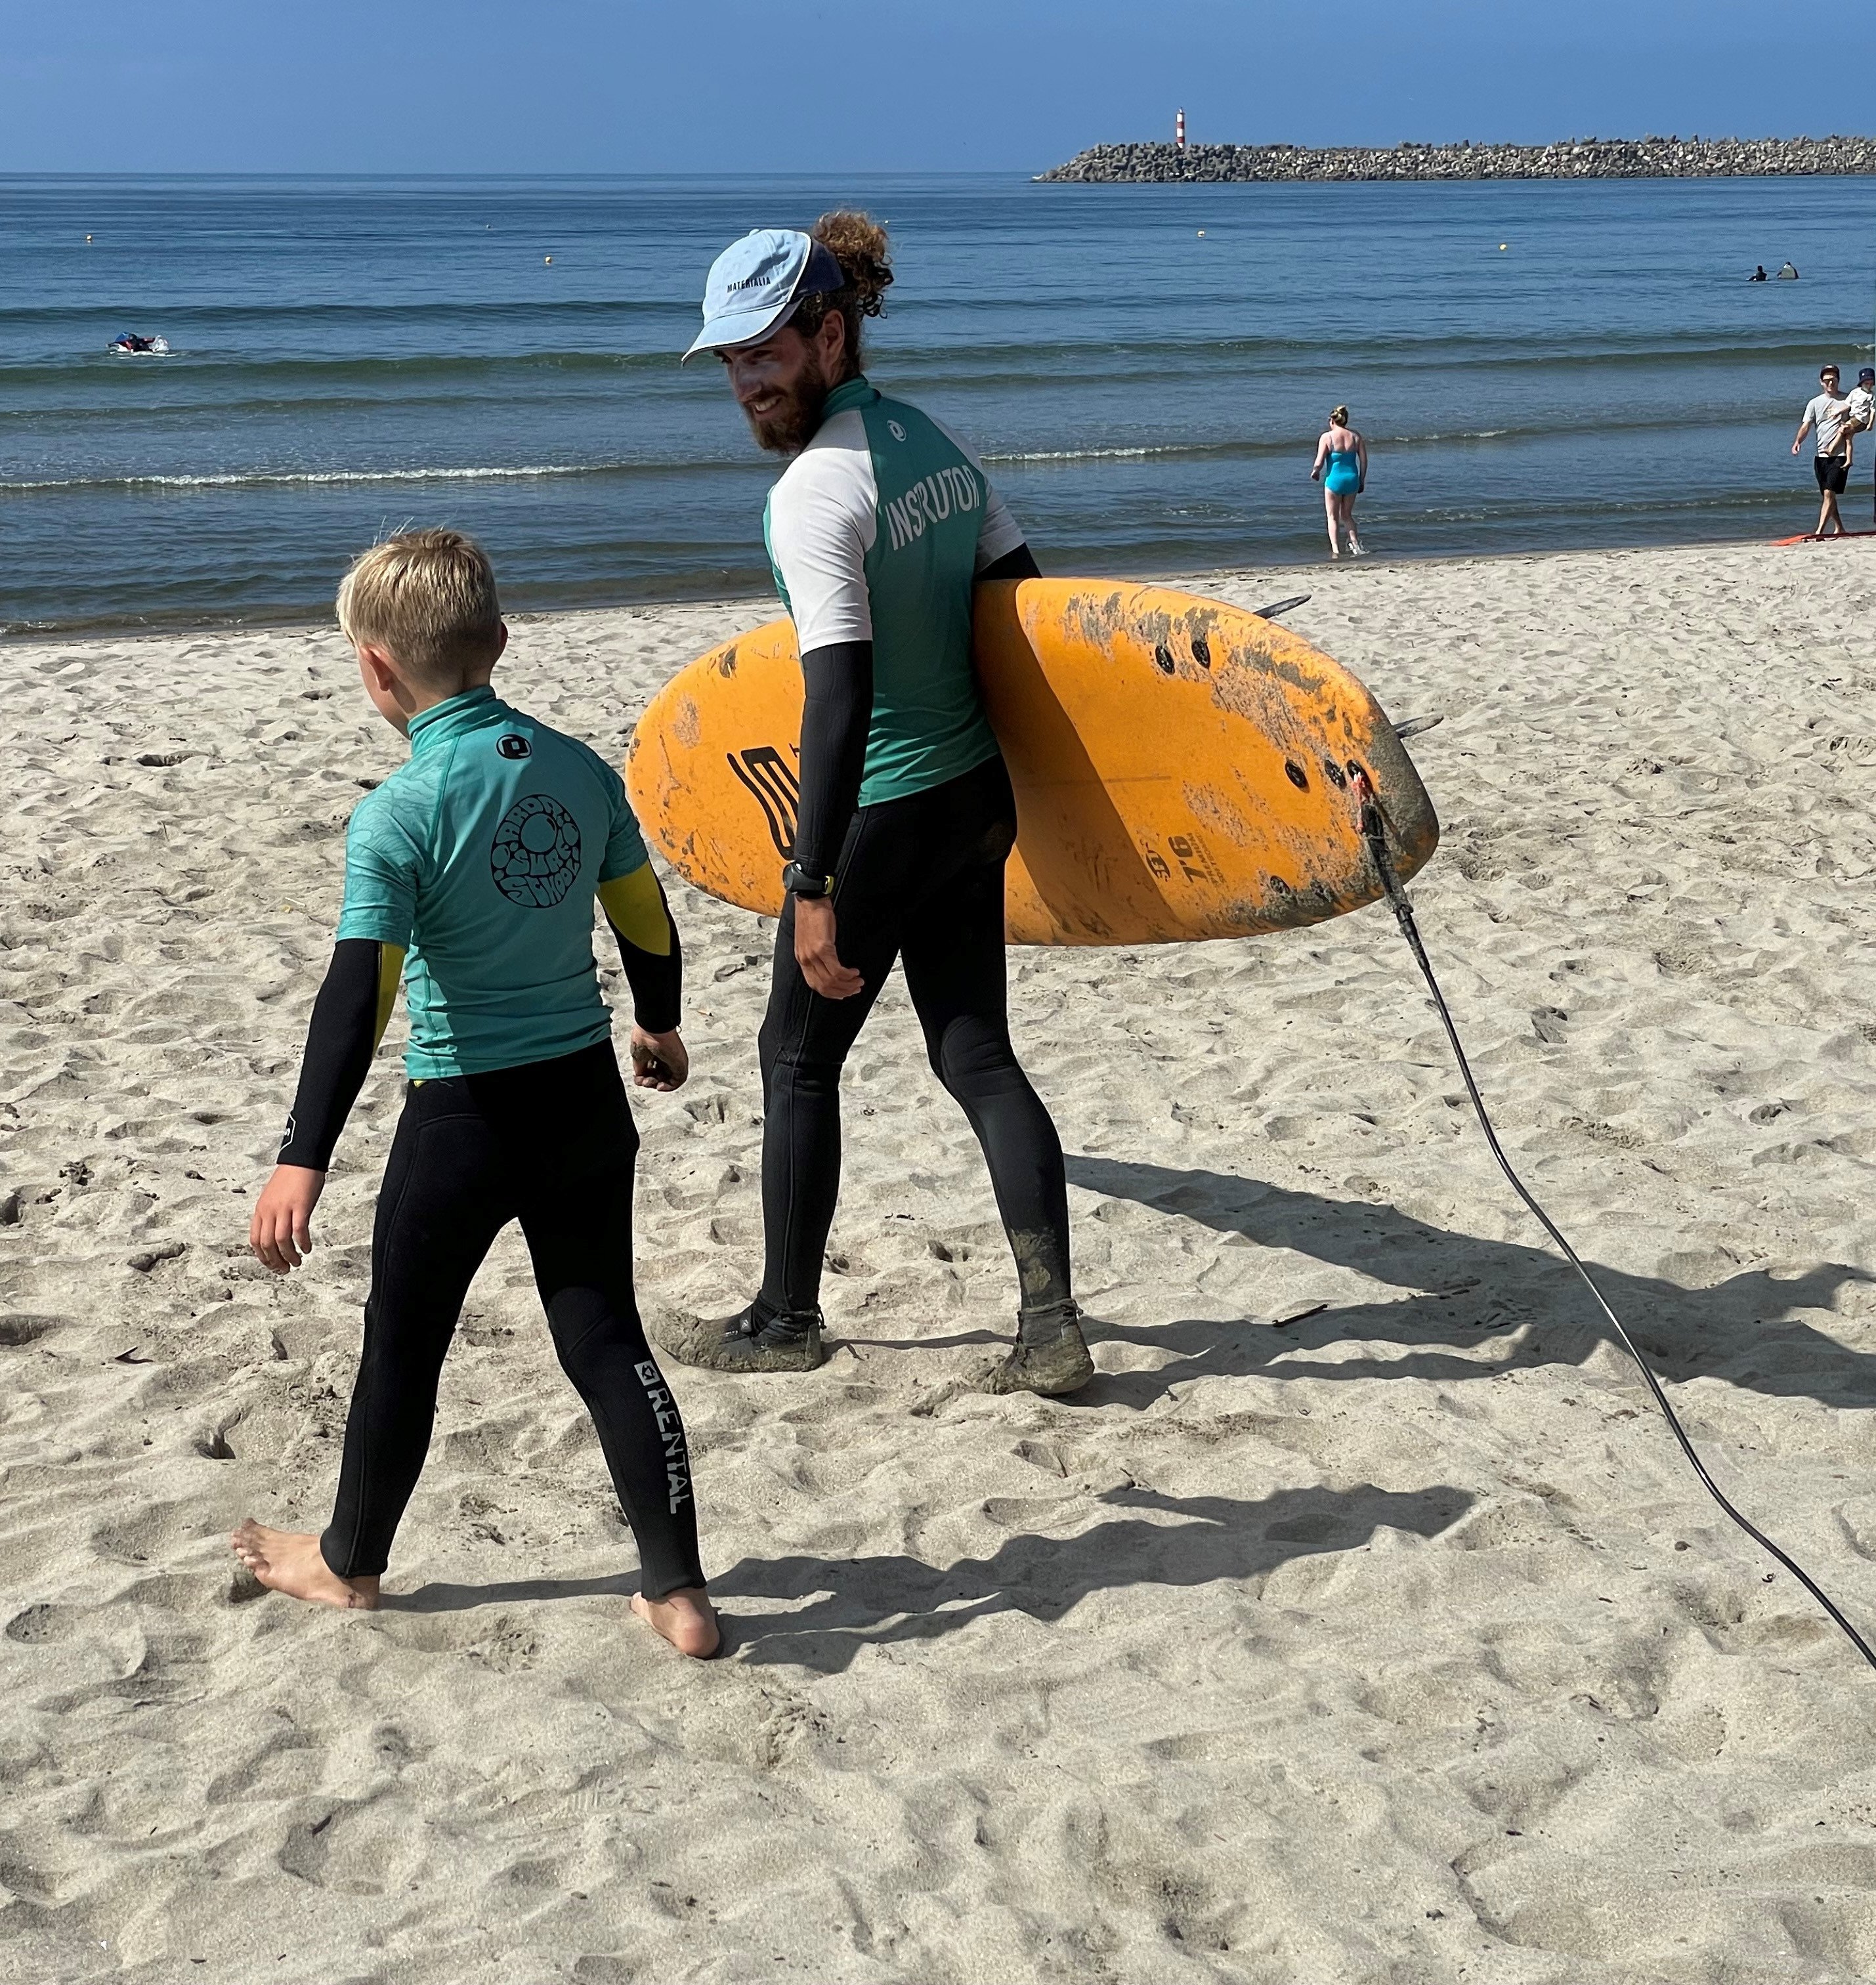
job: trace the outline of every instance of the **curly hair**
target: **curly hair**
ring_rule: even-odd
[[[863,319],[884,314],[884,292],[894,280],[886,227],[861,212],[837,210],[822,215],[809,232],[834,254],[846,280],[838,291],[804,297],[790,320],[805,337],[813,337],[830,311],[837,311],[845,322],[847,361],[851,374],[861,369]]]

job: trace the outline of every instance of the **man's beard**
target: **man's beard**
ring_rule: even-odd
[[[817,367],[811,360],[798,381],[787,392],[781,404],[762,417],[746,408],[744,411],[755,438],[763,450],[787,456],[799,453],[818,429],[831,390]]]

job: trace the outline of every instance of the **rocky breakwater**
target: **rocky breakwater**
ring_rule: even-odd
[[[1648,136],[1637,139],[1582,139],[1538,146],[1465,143],[1314,149],[1288,145],[1133,143],[1095,146],[1037,178],[1054,183],[1276,182],[1876,175],[1876,138],[1854,136],[1745,139]]]

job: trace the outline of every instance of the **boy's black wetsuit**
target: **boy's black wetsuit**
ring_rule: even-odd
[[[300,1087],[279,1161],[324,1171],[381,1033],[402,963],[412,1023],[405,1103],[378,1202],[363,1351],[349,1416],[334,1513],[320,1542],[325,1562],[342,1577],[381,1574],[428,1449],[442,1361],[470,1281],[502,1226],[520,1221],[559,1360],[591,1412],[619,1500],[638,1543],[646,1596],[703,1586],[688,1455],[679,1412],[646,1345],[633,1296],[631,1221],[636,1136],[592,955],[592,902],[598,895],[618,940],[640,1026],[661,1033],[677,1026],[682,967],[676,935],[616,774],[586,747],[502,704],[485,688],[452,699],[411,720],[412,759],[355,811],[348,833],[346,904],[332,967],[316,1005]]]

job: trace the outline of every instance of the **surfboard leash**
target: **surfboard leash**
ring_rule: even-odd
[[[1396,873],[1388,848],[1386,821],[1371,780],[1364,769],[1350,765],[1350,783],[1360,806],[1360,829],[1385,896],[1428,988],[1481,1129],[1496,1163],[1514,1191],[1582,1281],[1643,1377],[1684,1456],[1710,1495],[1728,1517],[1800,1584],[1873,1668],[1876,1668],[1876,1651],[1819,1584],[1797,1561],[1743,1514],[1720,1490],[1699,1456],[1660,1381],[1571,1244],[1514,1170],[1495,1130],[1418,928],[1411,903]]]

